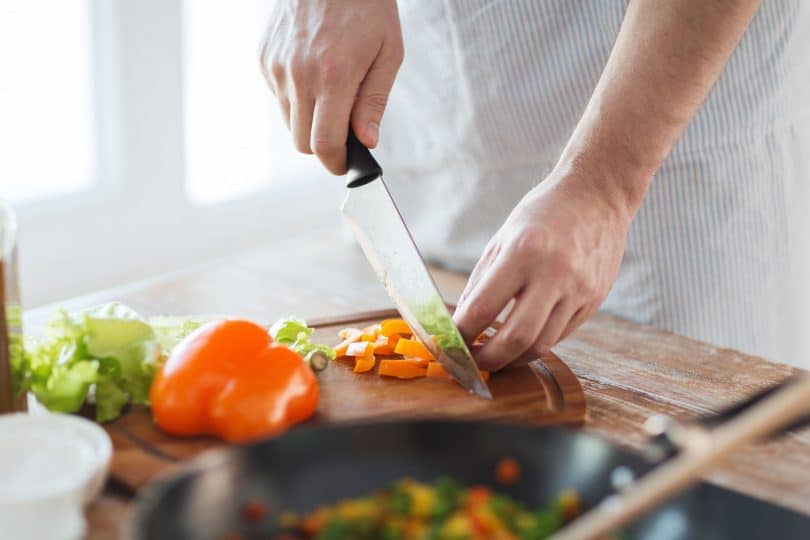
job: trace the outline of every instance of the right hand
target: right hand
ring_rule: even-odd
[[[261,50],[262,71],[269,86],[278,99],[297,150],[307,154],[314,153],[332,174],[345,174],[345,146],[350,123],[358,139],[369,148],[377,146],[380,123],[394,79],[403,59],[404,52],[397,8],[395,0],[356,0],[336,2],[332,0],[279,0],[271,16]]]

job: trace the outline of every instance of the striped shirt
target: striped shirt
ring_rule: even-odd
[[[762,5],[707,100],[659,170],[630,231],[619,277],[602,309],[613,314],[772,359],[810,367],[810,199],[810,43],[810,2],[799,0],[768,0]],[[383,123],[378,155],[395,196],[425,256],[456,269],[471,270],[487,242],[519,200],[552,168],[586,105],[610,53],[626,10],[626,1],[594,0],[399,0],[406,53]]]

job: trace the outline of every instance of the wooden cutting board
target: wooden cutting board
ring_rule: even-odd
[[[333,362],[318,375],[320,386],[320,400],[317,414],[306,425],[337,422],[426,418],[493,420],[534,425],[579,424],[584,420],[586,412],[585,398],[580,383],[567,366],[553,352],[536,359],[529,359],[522,365],[494,373],[488,384],[494,396],[492,401],[481,399],[470,394],[455,382],[428,378],[405,380],[380,377],[374,373],[354,374],[350,364],[341,361]],[[148,409],[134,406],[125,415],[105,426],[113,441],[114,453],[111,468],[111,483],[132,494],[152,478],[182,466],[183,461],[206,450],[224,445],[221,441],[206,437],[182,438],[163,433],[152,422]],[[348,326],[364,326],[384,319],[399,316],[395,310],[361,313],[309,322],[316,329],[314,340],[332,344],[338,342],[337,331]]]

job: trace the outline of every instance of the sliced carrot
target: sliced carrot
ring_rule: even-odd
[[[423,364],[423,359],[407,359],[397,360],[393,359],[380,361],[378,374],[382,376],[389,376],[404,379],[418,378],[426,375],[427,368]]]
[[[502,457],[497,463],[495,469],[495,481],[500,484],[507,485],[515,484],[520,479],[521,470],[519,462],[515,459],[511,457]]]
[[[366,341],[360,341],[353,343],[349,344],[346,353],[347,356],[361,357],[365,356],[369,356],[373,355],[374,351],[374,344],[370,342]]]
[[[374,368],[375,364],[375,358],[373,354],[368,356],[362,356],[356,357],[354,366],[353,371],[356,373],[362,373],[370,371]]]
[[[372,342],[376,341],[378,336],[380,325],[378,324],[374,324],[363,328],[362,333],[361,340],[366,341]]]
[[[401,354],[404,356],[413,356],[429,360],[436,360],[424,344],[414,339],[400,338],[397,342],[394,350],[396,354]]]
[[[402,319],[396,318],[398,319],[386,319],[382,321],[381,320],[379,333],[386,336],[393,336],[403,334],[412,335],[413,333],[408,324]]]
[[[338,337],[345,340],[352,336],[356,334],[360,335],[362,334],[362,330],[355,328],[344,328],[338,332]]]
[[[467,505],[470,507],[480,506],[485,504],[492,498],[492,492],[487,486],[473,486],[468,490],[467,499]]]
[[[450,380],[454,380],[451,374],[447,372],[443,365],[437,361],[432,361],[427,364],[427,372],[425,376],[435,378],[444,378]],[[489,379],[489,372],[485,370],[479,370],[480,374],[485,382]]]
[[[449,374],[441,363],[437,361],[432,361],[428,363],[427,368],[426,376],[433,378],[444,378],[449,380],[453,380],[453,377]]]
[[[339,335],[343,340],[341,343],[334,347],[335,352],[337,356],[345,356],[350,345],[360,340],[362,334],[361,330],[353,328],[348,328],[341,331]]]
[[[394,350],[398,336],[387,337],[383,335],[379,335],[376,342],[374,342],[375,347],[374,352],[376,354],[380,354],[387,355],[394,354]]]

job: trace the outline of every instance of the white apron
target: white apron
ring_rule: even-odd
[[[779,361],[810,367],[810,82],[810,3],[803,0],[770,0],[762,6],[707,101],[656,176],[631,230],[619,277],[602,309],[612,314]],[[395,196],[425,256],[446,266],[469,271],[517,201],[550,171],[580,116],[605,64],[624,15],[626,1],[571,0],[399,0],[406,53],[383,123],[378,155]]]

